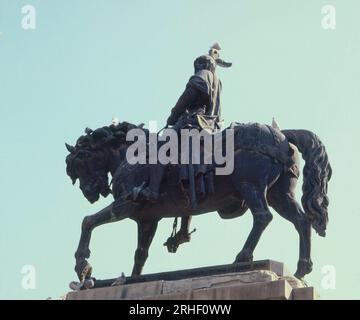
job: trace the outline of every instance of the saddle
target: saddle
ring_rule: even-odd
[[[294,164],[291,157],[293,150],[289,145],[289,143],[280,130],[276,130],[270,126],[255,123],[247,124],[233,123],[229,128],[234,130],[234,147],[235,151],[240,149],[265,155],[270,157],[276,162],[281,163],[284,167],[284,171],[290,170]],[[204,200],[206,196],[215,192],[214,182],[215,170],[215,164],[206,164],[202,162],[204,150],[200,149],[200,163],[181,164],[170,164],[166,167],[172,170],[166,170],[162,183],[166,180],[178,185],[188,202],[190,208],[195,210],[198,200]],[[151,165],[141,165],[139,164],[131,165],[125,161],[118,170],[113,179],[113,193],[115,198],[119,197],[123,198],[131,194],[134,189],[145,187],[149,182]],[[223,142],[223,150],[226,149]]]
[[[197,199],[204,199],[209,194],[214,193],[214,167],[209,164],[167,164],[161,184],[165,183],[178,186],[186,199],[188,207],[194,209],[197,204]],[[134,194],[134,190],[139,192],[149,184],[150,180],[150,170],[152,169],[150,164],[137,164],[131,165],[125,161],[124,161],[118,169],[113,178],[112,185],[112,189],[115,200],[119,198],[126,200],[133,199]]]

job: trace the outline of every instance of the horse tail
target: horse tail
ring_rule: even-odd
[[[327,153],[324,146],[317,135],[310,131],[304,130],[282,130],[282,132],[286,137],[290,143],[296,145],[305,161],[305,165],[303,171],[303,177],[304,175],[302,190],[303,190],[302,205],[311,222],[312,226],[319,235],[324,237],[326,234],[325,230],[328,222],[328,210],[329,200],[327,196],[328,186],[332,173],[332,169],[329,162]]]

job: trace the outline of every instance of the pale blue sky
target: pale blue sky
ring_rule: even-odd
[[[1,173],[0,298],[40,299],[60,296],[68,291],[68,283],[75,279],[73,255],[80,235],[80,225],[84,216],[95,212],[108,204],[111,199],[103,199],[91,206],[65,174],[65,141],[73,143],[86,126],[94,128],[108,124],[113,116],[134,123],[156,120],[164,122],[192,72],[193,59],[206,51],[215,40],[223,45],[222,57],[233,62],[233,68],[218,71],[223,83],[223,113],[226,123],[233,121],[269,123],[274,115],[283,128],[310,129],[320,136],[328,151],[334,174],[329,186],[330,197],[328,237],[324,239],[313,233],[313,251],[314,272],[306,278],[308,283],[316,287],[322,297],[359,299],[360,264],[359,241],[360,210],[358,201],[359,153],[357,140],[359,136],[360,72],[360,2],[356,0],[278,0],[188,1],[46,0],[0,0],[0,101]],[[251,214],[225,222],[214,213],[193,218],[193,226],[197,228],[191,243],[181,247],[176,255],[170,255],[162,245],[171,231],[172,219],[162,221],[150,251],[150,255],[144,271],[148,273],[232,262],[244,243],[252,224]],[[129,220],[95,229],[91,245],[92,255],[90,260],[97,278],[107,278],[131,272],[136,241],[136,224]],[[274,220],[265,232],[255,252],[255,259],[269,258],[284,262],[291,271],[295,271],[298,255],[298,239],[294,227],[274,213]],[[331,32],[321,29],[321,7],[326,4],[335,5],[337,12],[337,28]],[[37,11],[37,29],[26,31],[21,28],[21,7],[26,4],[34,5]],[[38,284],[36,290],[24,290],[21,286],[21,267],[26,264],[35,265]],[[321,285],[322,267],[330,264],[336,269],[336,290],[324,290]],[[297,193],[301,196],[300,184]]]

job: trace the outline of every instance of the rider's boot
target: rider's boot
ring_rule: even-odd
[[[133,190],[133,198],[135,201],[138,200],[144,200],[144,199],[152,202],[156,202],[158,201],[160,196],[159,191],[161,182],[164,174],[165,168],[165,166],[161,164],[157,164],[155,165],[151,165],[150,168],[150,179],[149,184],[147,187],[143,188],[139,187],[135,187]]]

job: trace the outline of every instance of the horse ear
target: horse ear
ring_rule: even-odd
[[[89,135],[93,132],[93,130],[87,127],[85,130],[85,133]]]
[[[144,123],[140,123],[142,124],[137,125],[138,128],[143,129],[143,128],[145,124]]]
[[[65,144],[65,145],[67,149],[70,153],[74,153],[75,151],[75,147],[72,146],[66,143]]]

